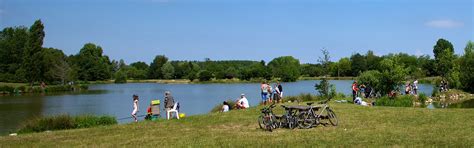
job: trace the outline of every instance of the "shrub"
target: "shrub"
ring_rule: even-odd
[[[14,93],[15,88],[10,86],[1,86],[0,89],[0,93]]]
[[[421,105],[424,106],[427,99],[428,99],[426,95],[424,93],[420,93],[418,96],[418,101],[420,101]]]
[[[199,72],[198,76],[200,81],[208,81],[213,77],[211,72],[210,72],[206,70],[201,70],[203,71]]]
[[[114,83],[126,83],[127,81],[127,76],[126,72],[122,71],[124,70],[119,70],[115,75],[115,79]]]
[[[296,96],[286,96],[284,99],[284,101],[298,102],[313,101],[317,101],[322,99],[322,98],[315,95],[313,95],[309,93],[304,93],[300,94]]]
[[[412,107],[413,105],[413,103],[414,97],[410,95],[402,95],[404,96],[399,96],[394,98],[388,97],[387,96],[377,99],[375,104],[378,106],[385,106],[402,107]]]
[[[115,117],[109,116],[104,116],[82,115],[73,117],[65,114],[63,115],[49,116],[36,118],[29,120],[21,126],[17,133],[24,133],[41,132],[49,130],[61,130],[68,129],[85,128],[98,126],[105,125],[110,125],[117,124]]]

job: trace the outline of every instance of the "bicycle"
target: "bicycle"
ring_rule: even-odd
[[[265,107],[261,109],[261,113],[262,113],[258,118],[258,123],[260,128],[263,129],[267,130],[271,132],[273,131],[271,130],[278,128],[280,123],[277,120],[274,114],[272,109],[275,107],[275,103],[274,103],[268,107]]]
[[[315,102],[311,102],[307,103],[308,107],[304,110],[300,110],[300,114],[298,116],[298,126],[301,128],[310,128],[314,126],[319,126],[317,125],[321,124],[321,119],[328,119],[330,123],[334,126],[337,126],[338,122],[337,116],[336,116],[335,112],[331,109],[329,105],[328,106],[329,98],[328,100],[318,103],[323,105],[319,106],[313,106],[311,105]]]
[[[297,112],[292,108],[288,107],[284,105],[280,105],[285,109],[285,114],[281,116],[280,121],[280,127],[285,127],[291,129],[293,129],[297,127],[297,118],[296,114]]]

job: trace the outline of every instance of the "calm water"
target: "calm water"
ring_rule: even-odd
[[[120,118],[129,117],[132,110],[132,95],[137,94],[140,98],[139,107],[139,115],[146,114],[146,109],[152,99],[160,99],[163,103],[163,95],[166,90],[170,90],[176,101],[180,101],[181,111],[189,115],[208,113],[211,108],[225,100],[230,99],[234,100],[238,98],[241,93],[245,93],[250,102],[251,107],[260,101],[260,84],[256,83],[234,84],[168,84],[146,83],[129,83],[127,84],[108,84],[90,85],[88,93],[75,93],[59,94],[37,95],[7,96],[0,96],[0,134],[3,135],[15,130],[22,122],[32,117],[43,115],[65,114],[65,113],[73,115],[81,114],[112,115]],[[301,93],[311,93],[315,94],[314,84],[320,81],[314,80],[286,83],[282,83],[285,96],[290,95],[297,95]],[[351,94],[351,80],[334,80],[329,82],[336,86],[337,91],[348,95]],[[420,84],[419,89],[426,94],[431,94],[433,86]],[[132,119],[119,120],[120,123],[132,122]]]

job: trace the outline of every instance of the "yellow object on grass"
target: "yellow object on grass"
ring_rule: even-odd
[[[179,116],[180,118],[184,118],[185,116],[185,114],[184,113],[180,113]]]
[[[160,105],[160,100],[153,100],[151,101],[152,105]]]

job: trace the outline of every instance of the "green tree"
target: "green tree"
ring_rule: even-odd
[[[61,50],[52,48],[45,48],[42,50],[43,58],[42,65],[44,65],[44,80],[51,83],[55,83],[59,82],[61,84],[65,84],[67,80],[68,81],[72,81],[71,74],[71,68],[67,61],[67,57]]]
[[[356,54],[355,54],[350,57],[352,73],[352,76],[358,76],[359,74],[360,73],[366,71],[368,69],[366,60],[365,56],[358,53]]]
[[[446,78],[450,71],[453,69],[454,65],[453,60],[454,62],[455,58],[454,54],[451,50],[447,49],[439,53],[435,64],[437,72],[444,78]]]
[[[439,59],[440,55],[443,55],[446,50],[448,50],[450,52],[454,53],[454,49],[452,44],[449,41],[442,38],[438,39],[438,40],[436,44],[433,48],[433,50],[434,56],[436,60]]]
[[[116,72],[114,78],[115,76],[115,80],[114,83],[126,83],[127,81],[127,74],[126,70],[122,69],[120,69],[120,70]]]
[[[375,85],[375,90],[383,95],[387,95],[388,94],[393,90],[397,90],[398,86],[402,85],[404,80],[407,73],[407,72],[403,66],[399,63],[397,58],[386,58],[380,62],[380,66],[382,70],[380,76],[379,81],[379,85]]]
[[[87,43],[81,48],[80,52],[73,57],[72,62],[78,69],[78,76],[79,80],[92,81],[101,80],[105,80],[111,78],[112,74],[111,68],[112,64],[109,59],[108,56],[103,55],[103,51],[101,47],[96,45],[92,43]]]
[[[213,77],[211,72],[210,72],[206,70],[201,70],[198,75],[199,75],[199,80],[202,81],[208,81]]]
[[[465,54],[460,58],[460,62],[459,67],[462,67],[462,70],[459,71],[459,76],[462,81],[461,80],[462,88],[462,89],[471,93],[474,93],[474,47],[474,42],[470,41],[469,41],[466,46],[464,50],[465,50]]]
[[[454,60],[454,50],[453,46],[450,42],[446,40],[441,38],[442,39],[439,39],[433,49],[433,51],[435,59],[435,66],[436,72],[440,75],[445,78],[451,69],[452,69],[453,65],[452,61]]]
[[[161,70],[164,64],[168,62],[168,58],[163,55],[159,55],[155,57],[153,61],[150,65],[148,73],[148,78],[155,79],[161,79],[163,78],[163,74]]]
[[[322,80],[318,83],[315,84],[315,90],[318,91],[319,95],[323,98],[330,99],[332,99],[335,95],[336,94],[334,85],[330,84],[327,78],[330,68],[330,64],[329,66],[330,62],[331,64],[329,52],[325,49],[322,50],[323,56],[324,57],[319,57],[318,63],[319,62],[323,67],[324,71]]]
[[[130,66],[134,67],[139,70],[147,70],[149,68],[148,64],[147,64],[144,62],[139,61],[137,62],[131,63]]]
[[[26,73],[25,72],[25,77],[30,84],[32,86],[33,82],[41,80],[44,72],[44,68],[42,64],[43,59],[41,51],[42,51],[43,40],[45,36],[44,27],[40,19],[34,22],[34,24],[30,27],[29,31],[29,35],[24,53],[22,67]]]
[[[23,54],[26,48],[26,44],[28,40],[28,28],[24,27],[8,27],[0,31],[0,60],[0,76],[0,82],[23,82],[24,77],[20,77],[25,73],[18,73],[23,71],[20,70],[23,62]]]
[[[373,51],[369,50],[366,54],[366,58],[367,70],[376,70],[378,68],[379,64],[382,59],[378,56],[375,55]]]
[[[185,77],[191,81],[192,81],[197,78],[198,78],[198,74],[201,69],[199,65],[195,63],[189,62],[188,61],[189,70],[186,76]]]
[[[337,66],[337,71],[338,77],[341,76],[350,76],[352,71],[351,66],[352,64],[349,58],[345,57],[347,58],[342,58],[338,61]]]
[[[295,81],[299,78],[300,74],[300,67],[299,69],[300,64],[299,60],[296,59],[291,56],[282,56],[284,57],[280,57],[276,58],[269,62],[268,66],[271,70],[274,76],[277,77],[281,78],[282,81],[286,82],[291,81]]]
[[[161,69],[162,73],[164,79],[170,79],[174,78],[174,74],[175,70],[173,66],[170,62],[166,62],[162,67]]]

